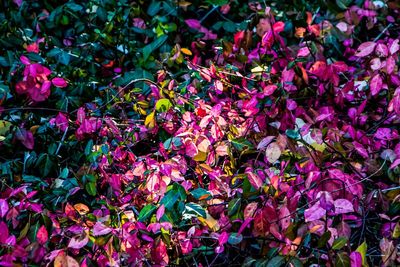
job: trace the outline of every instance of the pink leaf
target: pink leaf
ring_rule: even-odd
[[[9,236],[9,232],[8,227],[6,223],[2,221],[0,221],[0,244],[4,244],[8,238]]]
[[[370,81],[370,86],[371,94],[374,96],[378,94],[381,91],[383,83],[381,76],[378,74],[376,74]]]
[[[300,49],[297,54],[298,57],[307,57],[310,53],[310,51],[308,47],[304,47]]]
[[[373,52],[376,45],[376,43],[374,42],[367,42],[363,43],[358,47],[357,52],[355,55],[358,57],[365,57],[369,55]]]
[[[256,174],[255,174],[251,172],[250,172],[246,174],[248,175],[247,176],[250,183],[254,188],[258,190],[259,189],[262,187],[263,183],[262,179]]]
[[[163,203],[158,209],[156,213],[156,219],[159,221],[164,214],[165,212],[165,207]]]
[[[36,236],[37,240],[40,245],[44,245],[47,242],[48,238],[48,233],[45,226],[43,224],[39,229]]]
[[[0,199],[0,218],[4,217],[7,213],[9,209],[9,206],[7,200],[3,199]]]
[[[65,79],[58,77],[54,78],[52,80],[53,85],[57,87],[62,88],[67,87],[68,85]]]
[[[336,214],[340,214],[354,212],[353,204],[348,200],[346,199],[338,199],[334,201],[335,211]]]

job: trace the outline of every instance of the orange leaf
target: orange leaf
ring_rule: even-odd
[[[77,204],[75,204],[74,207],[78,212],[80,215],[84,215],[88,213],[89,211],[88,205],[87,207],[85,204],[79,203]]]

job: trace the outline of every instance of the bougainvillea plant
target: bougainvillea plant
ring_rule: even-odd
[[[0,55],[0,266],[337,266],[400,266],[400,57],[400,4],[390,0],[282,1],[193,0],[187,1],[97,0],[39,1],[8,0],[1,2]]]

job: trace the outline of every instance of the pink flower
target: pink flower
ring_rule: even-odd
[[[65,131],[67,129],[68,125],[68,117],[64,114],[60,112],[56,117],[51,119],[50,122],[51,125],[56,125],[61,131]]]
[[[39,53],[39,48],[37,43],[34,43],[27,45],[26,50],[27,52],[38,53]]]

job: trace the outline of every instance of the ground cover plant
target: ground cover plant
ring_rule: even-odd
[[[43,1],[3,0],[0,6],[0,266],[364,266],[400,266],[399,244],[400,230],[400,87],[399,62],[400,48],[399,29],[400,5],[397,1],[334,0],[330,1],[263,1],[213,0],[166,1],[95,0]]]

